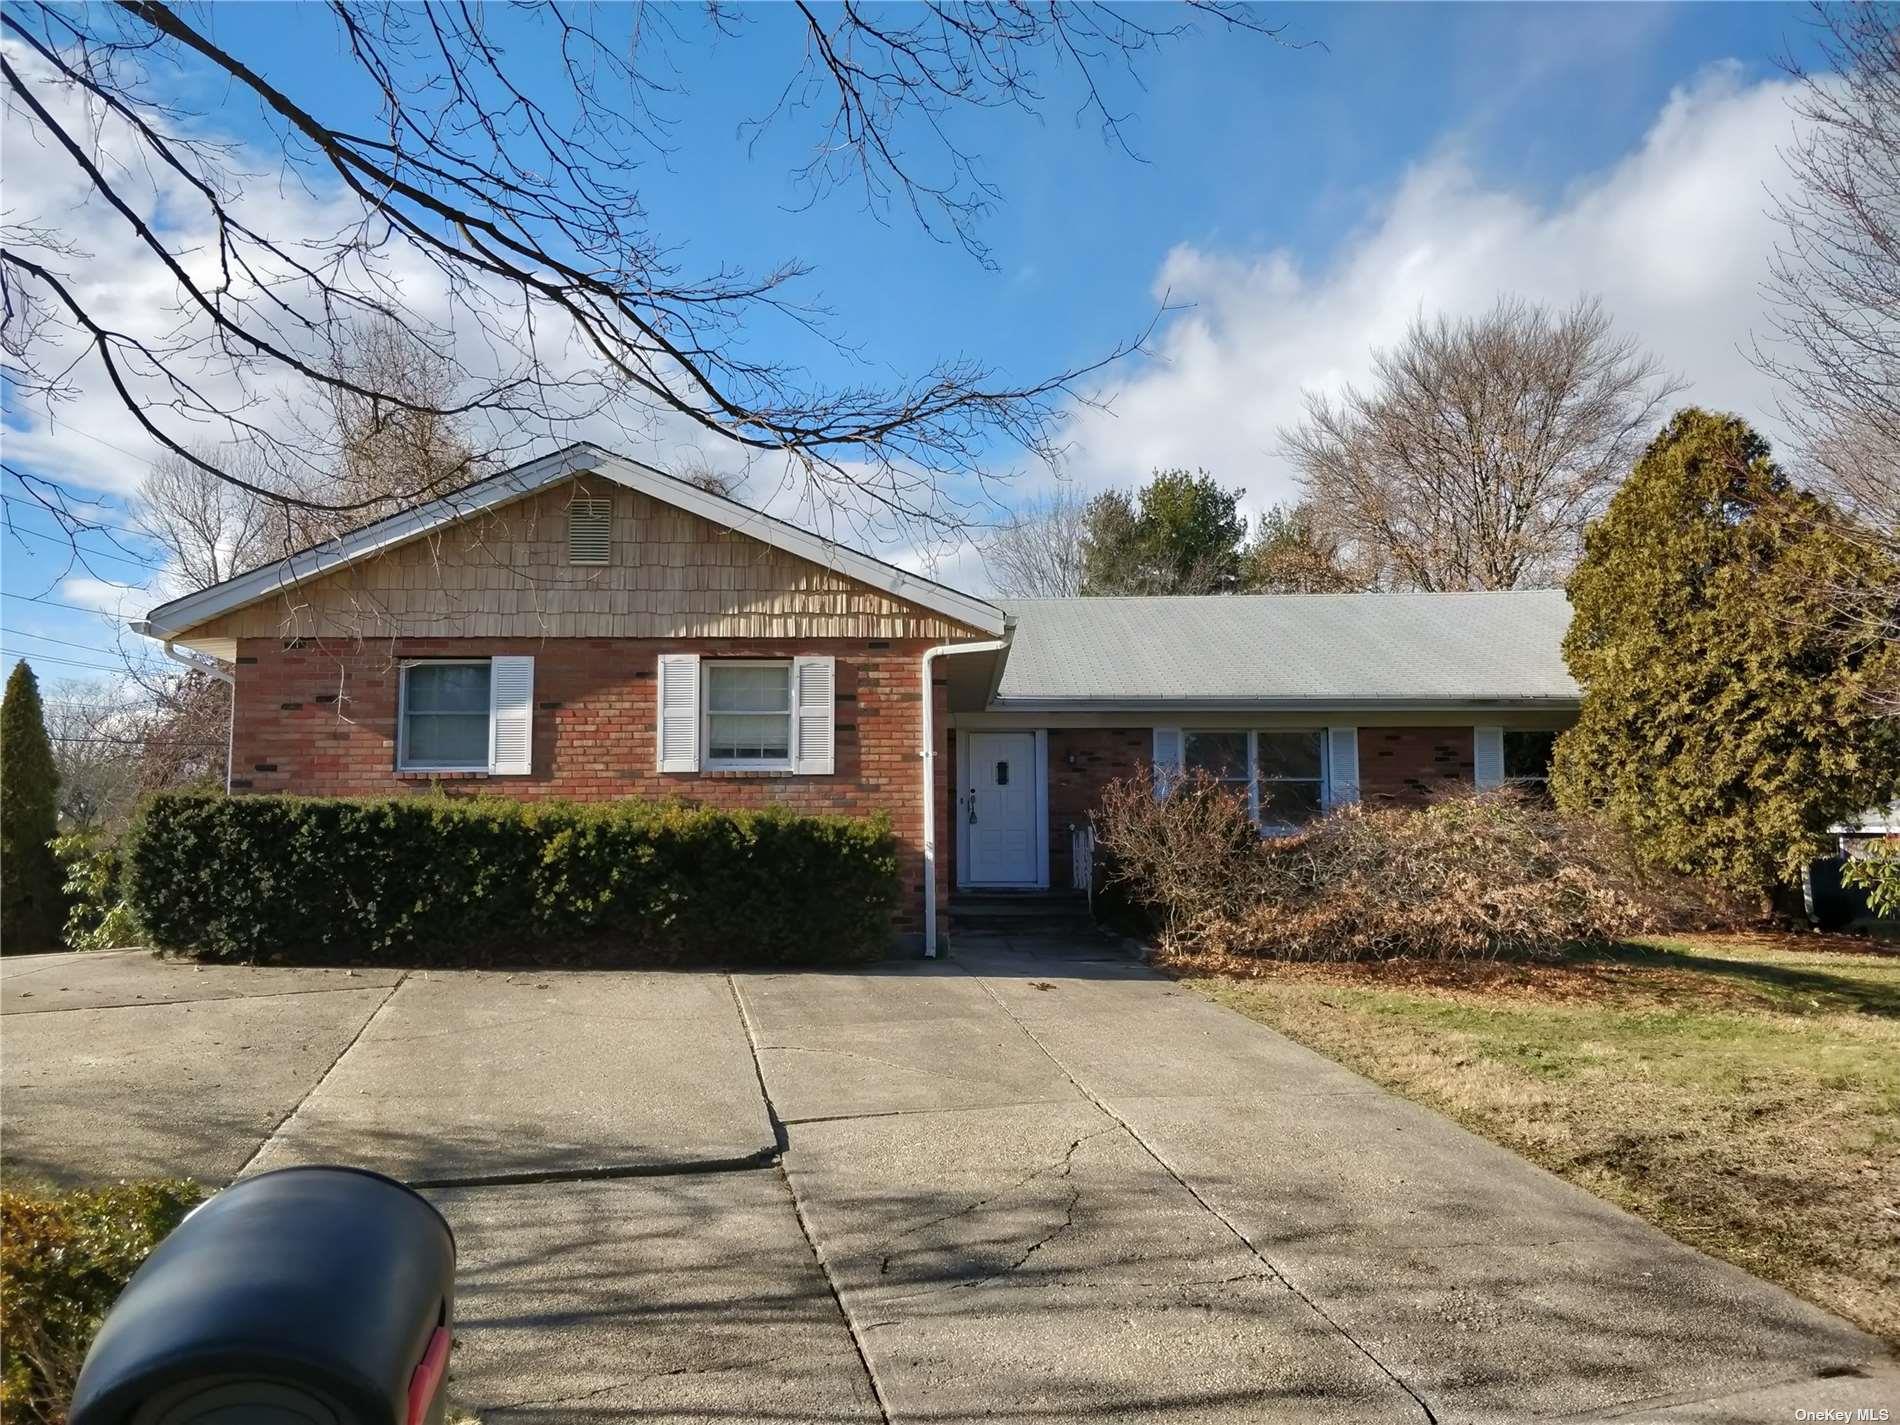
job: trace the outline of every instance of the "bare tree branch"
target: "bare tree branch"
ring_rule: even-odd
[[[186,8],[153,0],[70,6],[41,1],[0,10],[0,67],[11,136],[66,163],[100,215],[174,293],[168,330],[141,330],[99,306],[85,281],[85,235],[65,232],[51,214],[8,215],[0,248],[3,373],[20,398],[56,409],[100,377],[158,449],[282,508],[357,517],[439,495],[515,450],[605,419],[650,435],[661,422],[789,461],[816,499],[867,506],[900,523],[944,518],[943,477],[978,472],[1007,448],[1053,459],[1059,416],[1083,379],[1136,347],[1138,338],[1063,371],[1011,380],[971,357],[949,357],[914,377],[830,383],[759,353],[783,330],[820,333],[848,361],[862,358],[793,292],[805,267],[686,273],[639,199],[637,163],[666,145],[667,125],[652,109],[667,44],[680,42],[672,13],[528,0],[504,10],[448,0],[328,0],[348,81],[376,95],[375,114],[319,112],[330,100],[303,102]],[[1034,114],[1048,79],[1082,91],[1081,107],[1121,141],[1109,81],[1201,20],[1241,34],[1278,35],[1245,6],[1210,1],[1181,10],[1068,1],[935,0],[924,7],[800,8],[804,42],[782,110],[830,96],[834,111],[806,176],[815,200],[848,173],[862,182],[874,206],[898,193],[919,221],[981,253],[976,226],[997,197],[951,130],[956,112],[1008,107]],[[311,408],[353,413],[400,442],[449,425],[468,443],[465,462],[425,452],[399,488],[354,489],[348,441],[290,418]],[[245,170],[257,157],[176,101],[172,73],[217,77],[229,102],[280,136],[271,178],[315,226],[299,230]],[[396,331],[445,379],[420,390],[349,356],[364,334]],[[270,479],[250,479],[215,452],[258,450]],[[531,63],[551,55],[562,79],[557,102]],[[710,7],[710,30],[736,33],[735,12]]]

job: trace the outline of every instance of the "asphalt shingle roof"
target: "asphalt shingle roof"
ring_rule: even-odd
[[[996,600],[1017,623],[994,705],[1058,702],[1113,703],[1309,703],[1328,700],[1417,702],[1576,700],[1580,691],[1565,668],[1559,647],[1571,613],[1562,590],[1467,593],[1219,596]]]

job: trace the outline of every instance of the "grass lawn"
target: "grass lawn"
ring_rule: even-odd
[[[1513,1149],[1695,1246],[1740,1265],[1900,1345],[1900,948],[1819,936],[1700,936],[1646,941],[1550,963],[1404,963],[1329,966],[1247,962],[1170,964],[1192,987]]]

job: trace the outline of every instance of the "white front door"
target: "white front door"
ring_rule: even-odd
[[[968,860],[965,881],[977,885],[1034,885],[1039,883],[1039,847],[1036,831],[1035,734],[1031,732],[990,733],[971,732],[963,744],[965,751],[959,770],[962,781],[962,813],[967,823]]]

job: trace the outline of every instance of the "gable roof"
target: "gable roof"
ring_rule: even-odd
[[[1016,627],[991,706],[997,710],[1103,706],[1276,708],[1486,705],[1574,708],[1581,694],[1562,661],[1561,642],[1571,614],[1565,593],[1554,590],[1464,593],[1138,597],[1104,597],[1003,601]]]
[[[500,473],[457,491],[153,609],[134,630],[155,638],[173,638],[209,620],[290,587],[355,564],[437,529],[583,473],[602,477],[993,636],[1003,633],[1006,618],[998,607],[668,475],[642,463],[582,442]]]

